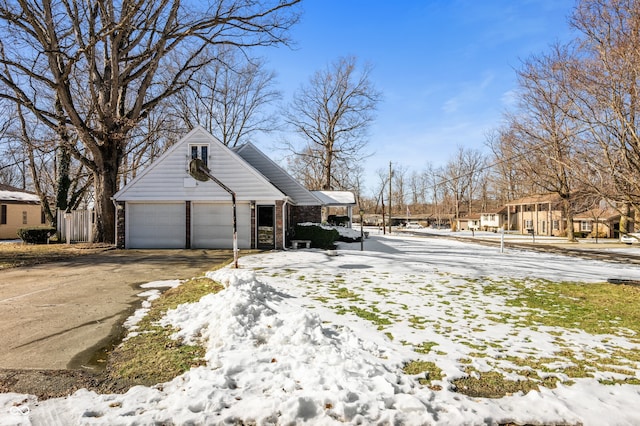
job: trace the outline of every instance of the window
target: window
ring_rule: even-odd
[[[4,204],[0,206],[0,224],[7,224],[7,205],[4,205]]]
[[[24,225],[28,224],[28,220],[27,211],[23,211],[22,214],[22,222]]]
[[[45,224],[46,222],[46,218],[45,211],[43,210],[41,210],[41,224]]]
[[[580,230],[585,232],[589,232],[592,230],[591,221],[581,221],[580,226]]]
[[[559,230],[559,221],[557,220],[553,220],[552,225],[552,229],[555,230]]]
[[[208,166],[208,145],[190,145],[190,157],[191,159],[195,159],[197,158],[202,160],[205,166]]]
[[[531,220],[525,220],[525,229],[533,229],[533,221]]]

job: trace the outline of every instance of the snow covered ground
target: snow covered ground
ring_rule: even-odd
[[[589,334],[581,330],[546,326],[526,327],[519,321],[524,309],[505,303],[514,290],[513,280],[532,286],[539,279],[593,283],[613,278],[640,279],[639,266],[579,260],[557,255],[508,249],[502,254],[495,248],[441,238],[371,235],[360,252],[360,243],[341,244],[336,257],[319,250],[281,251],[242,257],[240,270],[225,268],[208,275],[226,285],[226,290],[169,312],[161,322],[179,328],[176,338],[191,342],[205,342],[207,366],[195,368],[169,382],[153,387],[136,387],[122,395],[101,395],[83,390],[64,398],[41,401],[29,395],[0,394],[0,425],[35,425],[260,424],[323,424],[475,425],[509,423],[526,424],[640,425],[640,385],[605,385],[598,382],[618,373],[600,371],[592,378],[571,379],[548,371],[560,380],[556,388],[514,394],[499,398],[473,398],[454,391],[450,383],[471,368],[476,372],[498,371],[514,379],[522,377],[512,360],[526,358],[559,358],[569,350],[578,357],[605,358],[622,350],[638,352],[640,344],[628,330],[609,335]],[[442,378],[424,385],[425,375],[407,375],[402,367],[411,360],[429,361],[442,370]],[[640,362],[629,360],[625,365],[633,377],[640,378]]]

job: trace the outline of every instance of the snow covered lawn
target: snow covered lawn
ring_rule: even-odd
[[[537,424],[640,425],[640,339],[621,317],[579,315],[580,297],[557,298],[551,290],[557,285],[580,288],[576,283],[596,286],[610,278],[640,280],[640,267],[598,262],[548,254],[511,250],[501,253],[495,248],[444,239],[401,236],[375,236],[365,241],[365,251],[359,251],[360,243],[341,244],[336,257],[319,250],[275,252],[241,258],[241,270],[224,269],[208,274],[228,287],[224,290],[169,312],[161,323],[180,329],[175,338],[206,345],[206,366],[195,368],[171,381],[151,388],[138,386],[123,395],[101,395],[81,390],[66,398],[38,401],[30,395],[0,394],[0,424],[199,424],[407,424]],[[473,389],[476,383],[494,383],[495,389]],[[474,396],[477,392],[501,395],[493,398]],[[552,305],[529,305],[549,299]],[[516,384],[529,385],[520,391]],[[638,297],[640,290],[629,288]]]

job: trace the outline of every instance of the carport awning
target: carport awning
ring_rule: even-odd
[[[318,198],[321,202],[323,206],[352,206],[356,205],[355,197],[353,193],[348,191],[312,191],[312,194]]]

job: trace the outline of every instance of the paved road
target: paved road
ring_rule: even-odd
[[[554,241],[540,237],[537,242],[528,242],[520,240],[516,241],[506,239],[504,243],[505,248],[513,248],[538,251],[549,252],[583,258],[617,263],[632,264],[640,264],[640,255],[629,245],[617,242],[613,243],[608,241],[600,244],[588,243],[569,243],[560,238]],[[465,242],[500,247],[500,238],[472,237],[467,236],[461,237],[454,234],[440,234],[409,231],[401,231],[405,234],[409,234],[415,236],[429,238],[447,238]]]
[[[54,369],[77,368],[88,365],[92,356],[119,335],[121,325],[142,300],[136,295],[141,292],[139,285],[156,280],[192,278],[233,257],[232,251],[203,250],[115,250],[93,255],[86,255],[66,261],[0,271],[0,368],[13,369]]]

